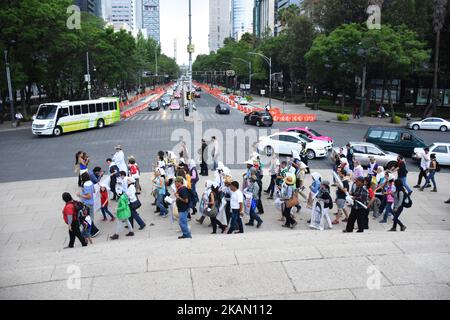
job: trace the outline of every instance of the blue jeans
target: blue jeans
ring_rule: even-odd
[[[252,203],[252,205],[250,211],[250,217],[249,224],[253,224],[255,219],[258,223],[262,223],[263,222],[259,215],[255,212],[255,208]],[[252,201],[256,201],[258,200],[254,200]]]
[[[110,212],[107,206],[103,207],[101,209],[102,214],[104,218],[105,220],[106,218],[106,214],[107,214],[112,218],[114,218],[113,214]]]
[[[436,182],[435,179],[435,173],[437,173],[433,170],[432,172],[431,170],[427,178],[424,186],[428,185],[430,182],[430,181],[432,182],[435,189],[437,188]]]
[[[383,217],[383,221],[387,221],[387,219],[390,213],[391,214],[393,215],[393,203],[386,203],[385,212]]]
[[[131,214],[131,218],[130,216],[129,221],[132,227],[134,228],[134,220],[136,220],[136,221],[140,227],[144,227],[145,226],[145,222],[141,219],[137,211],[130,206]]]
[[[184,212],[179,212],[179,225],[182,231],[184,237],[188,238],[192,238],[191,234],[188,227],[188,212],[186,211]]]
[[[163,202],[164,200],[164,194],[162,194],[158,193],[156,203],[157,206],[160,210],[160,215],[166,215],[167,213],[166,207],[165,209]]]
[[[406,177],[403,177],[399,179],[401,180],[403,185],[406,189],[408,193],[411,193],[412,191],[407,182],[407,178]]]
[[[233,209],[232,212],[230,223],[230,228],[229,226],[228,234],[232,234],[235,229],[236,224],[237,222],[238,226],[240,233],[244,233],[243,225],[241,217],[238,209]]]
[[[397,228],[397,224],[401,226],[402,228],[404,227],[403,223],[399,220],[399,216],[400,216],[403,210],[403,208],[402,206],[398,208],[398,209],[394,214],[394,218],[393,220],[394,224],[393,225],[393,229],[395,229]]]
[[[193,192],[194,196],[193,203],[193,207],[195,208],[197,204],[199,199],[198,196],[196,189],[196,183],[191,183],[191,191]]]

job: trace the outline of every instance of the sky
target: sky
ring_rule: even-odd
[[[170,57],[174,57],[174,39],[177,39],[177,64],[188,64],[189,58],[187,50],[189,31],[188,0],[160,0],[161,32],[161,45],[163,53]],[[195,46],[195,52],[193,55],[193,62],[198,54],[209,54],[208,42],[209,26],[209,0],[192,0],[192,42]]]

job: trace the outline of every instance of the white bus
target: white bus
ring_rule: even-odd
[[[48,103],[40,105],[36,114],[33,118],[32,131],[33,135],[50,135],[59,136],[64,133],[78,131],[93,128],[100,128],[120,121],[120,113],[119,100],[116,98],[102,98],[97,100],[79,101],[64,101],[56,103]]]

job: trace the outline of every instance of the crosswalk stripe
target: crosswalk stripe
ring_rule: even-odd
[[[155,116],[156,115],[151,115],[149,119],[149,120],[153,120]]]

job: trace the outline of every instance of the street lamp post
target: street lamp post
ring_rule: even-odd
[[[87,50],[86,54],[87,68],[87,81],[88,97],[90,101],[91,99],[91,86],[89,64],[89,54]]]
[[[272,102],[272,58],[270,57],[268,57],[260,53],[256,52],[248,52],[248,54],[255,55],[257,55],[261,57],[268,63],[269,67],[269,105],[271,108]]]
[[[5,57],[6,75],[7,75],[8,89],[10,104],[11,120],[11,124],[14,128],[16,126],[14,108],[13,97],[12,90],[11,77],[10,73],[10,69],[8,59],[8,51],[6,50],[4,51]]]
[[[227,90],[228,91],[229,82],[229,78],[228,74],[226,74],[226,78]],[[228,65],[233,66],[233,64],[229,62],[222,61],[221,63],[224,64]]]

